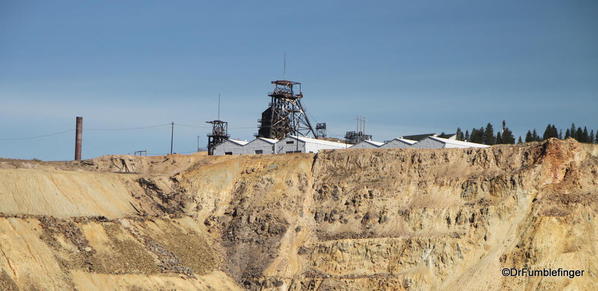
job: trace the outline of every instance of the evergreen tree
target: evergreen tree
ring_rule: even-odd
[[[497,133],[495,140],[496,140],[496,144],[503,144],[502,136],[500,131],[498,132]]]
[[[501,136],[502,142],[504,144],[513,144],[515,143],[515,139],[513,134],[511,130],[510,129],[505,127],[505,128]]]
[[[591,142],[587,128],[587,127],[584,126],[584,127],[581,139],[582,139],[581,143],[582,142],[586,143]]]
[[[522,144],[522,139],[520,135],[518,138],[518,143],[517,141],[518,144]]]
[[[526,143],[534,141],[533,139],[533,135],[532,135],[531,131],[528,130],[526,134],[525,141]]]
[[[478,129],[473,128],[470,136],[471,142],[478,143],[483,143],[484,141],[484,136],[483,138],[484,131],[483,127],[479,129]]]
[[[574,123],[572,123],[570,130],[570,137],[571,137],[575,139],[577,139],[576,135],[577,131],[576,133],[576,128]]]
[[[577,128],[574,138],[578,141],[581,142],[581,141],[583,137],[583,130],[581,128]]]
[[[561,139],[563,139],[563,134],[562,130],[563,129],[559,130],[558,138]]]
[[[491,145],[495,144],[496,140],[495,139],[493,127],[491,123],[488,123],[484,131],[483,132],[483,143],[487,145]]]
[[[549,123],[546,128],[543,135],[543,140],[545,140],[549,138],[550,136],[551,125]]]
[[[465,135],[465,140],[468,141],[469,141],[470,137],[469,132],[470,131],[466,130]]]
[[[532,140],[535,141],[540,141],[540,138],[535,129],[533,129],[532,134]]]
[[[570,129],[567,129],[565,135],[564,139],[565,138],[566,139],[571,137]]]
[[[594,130],[591,130],[589,137],[589,142],[591,143],[595,143],[594,136]]]
[[[462,141],[464,140],[464,135],[460,128],[457,128],[456,133],[456,139]]]
[[[555,125],[549,124],[548,124],[543,135],[543,140],[546,140],[550,138],[558,138],[559,136],[558,131]]]

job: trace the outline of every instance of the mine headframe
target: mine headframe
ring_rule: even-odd
[[[214,150],[215,146],[222,143],[228,139],[229,139],[228,130],[228,122],[220,120],[214,120],[212,121],[207,121],[207,123],[212,124],[212,132],[206,136],[208,136],[208,154],[213,155]]]
[[[311,133],[314,137],[318,137],[316,133],[311,125],[301,101],[303,97],[301,89],[301,83],[287,80],[277,80],[272,82],[274,88],[272,92],[267,95],[271,97],[269,108],[262,113],[262,118],[258,121],[260,122],[258,136],[268,138],[281,139],[289,135],[303,136],[307,136]]]

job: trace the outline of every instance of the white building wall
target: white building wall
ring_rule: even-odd
[[[305,152],[305,142],[298,140],[295,138],[290,137],[286,137],[286,138],[280,140],[276,143],[275,148],[275,153],[280,154],[288,153],[297,151],[301,152]]]
[[[244,146],[243,151],[246,154],[259,154],[259,150],[263,154],[274,154],[275,144],[271,143],[268,142],[261,139],[257,138]]]
[[[412,146],[412,145],[405,143],[396,139],[394,139],[382,145],[380,148],[411,148]]]
[[[225,155],[226,153],[230,153],[233,155],[237,155],[246,154],[245,150],[243,146],[244,145],[240,145],[228,140],[227,140],[222,143],[214,147],[214,155]]]

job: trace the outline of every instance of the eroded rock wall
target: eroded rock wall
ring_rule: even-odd
[[[335,290],[444,290],[597,289],[597,225],[595,218],[598,208],[598,147],[569,141],[551,141],[515,146],[496,146],[485,149],[454,149],[432,150],[394,149],[324,151],[317,155],[301,154],[225,157],[183,156],[138,158],[126,156],[106,157],[78,164],[10,162],[0,165],[0,221],[0,289],[166,289]],[[584,277],[502,277],[502,267],[585,269]]]

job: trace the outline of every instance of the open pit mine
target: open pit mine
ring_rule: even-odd
[[[404,290],[598,290],[598,146],[552,139],[542,143],[463,149],[383,149],[333,150],[312,154],[229,156],[209,156],[205,154],[156,156],[151,157],[109,156],[74,162],[47,162],[0,159],[0,290]],[[584,270],[583,276],[505,276],[500,272],[504,268]]]

